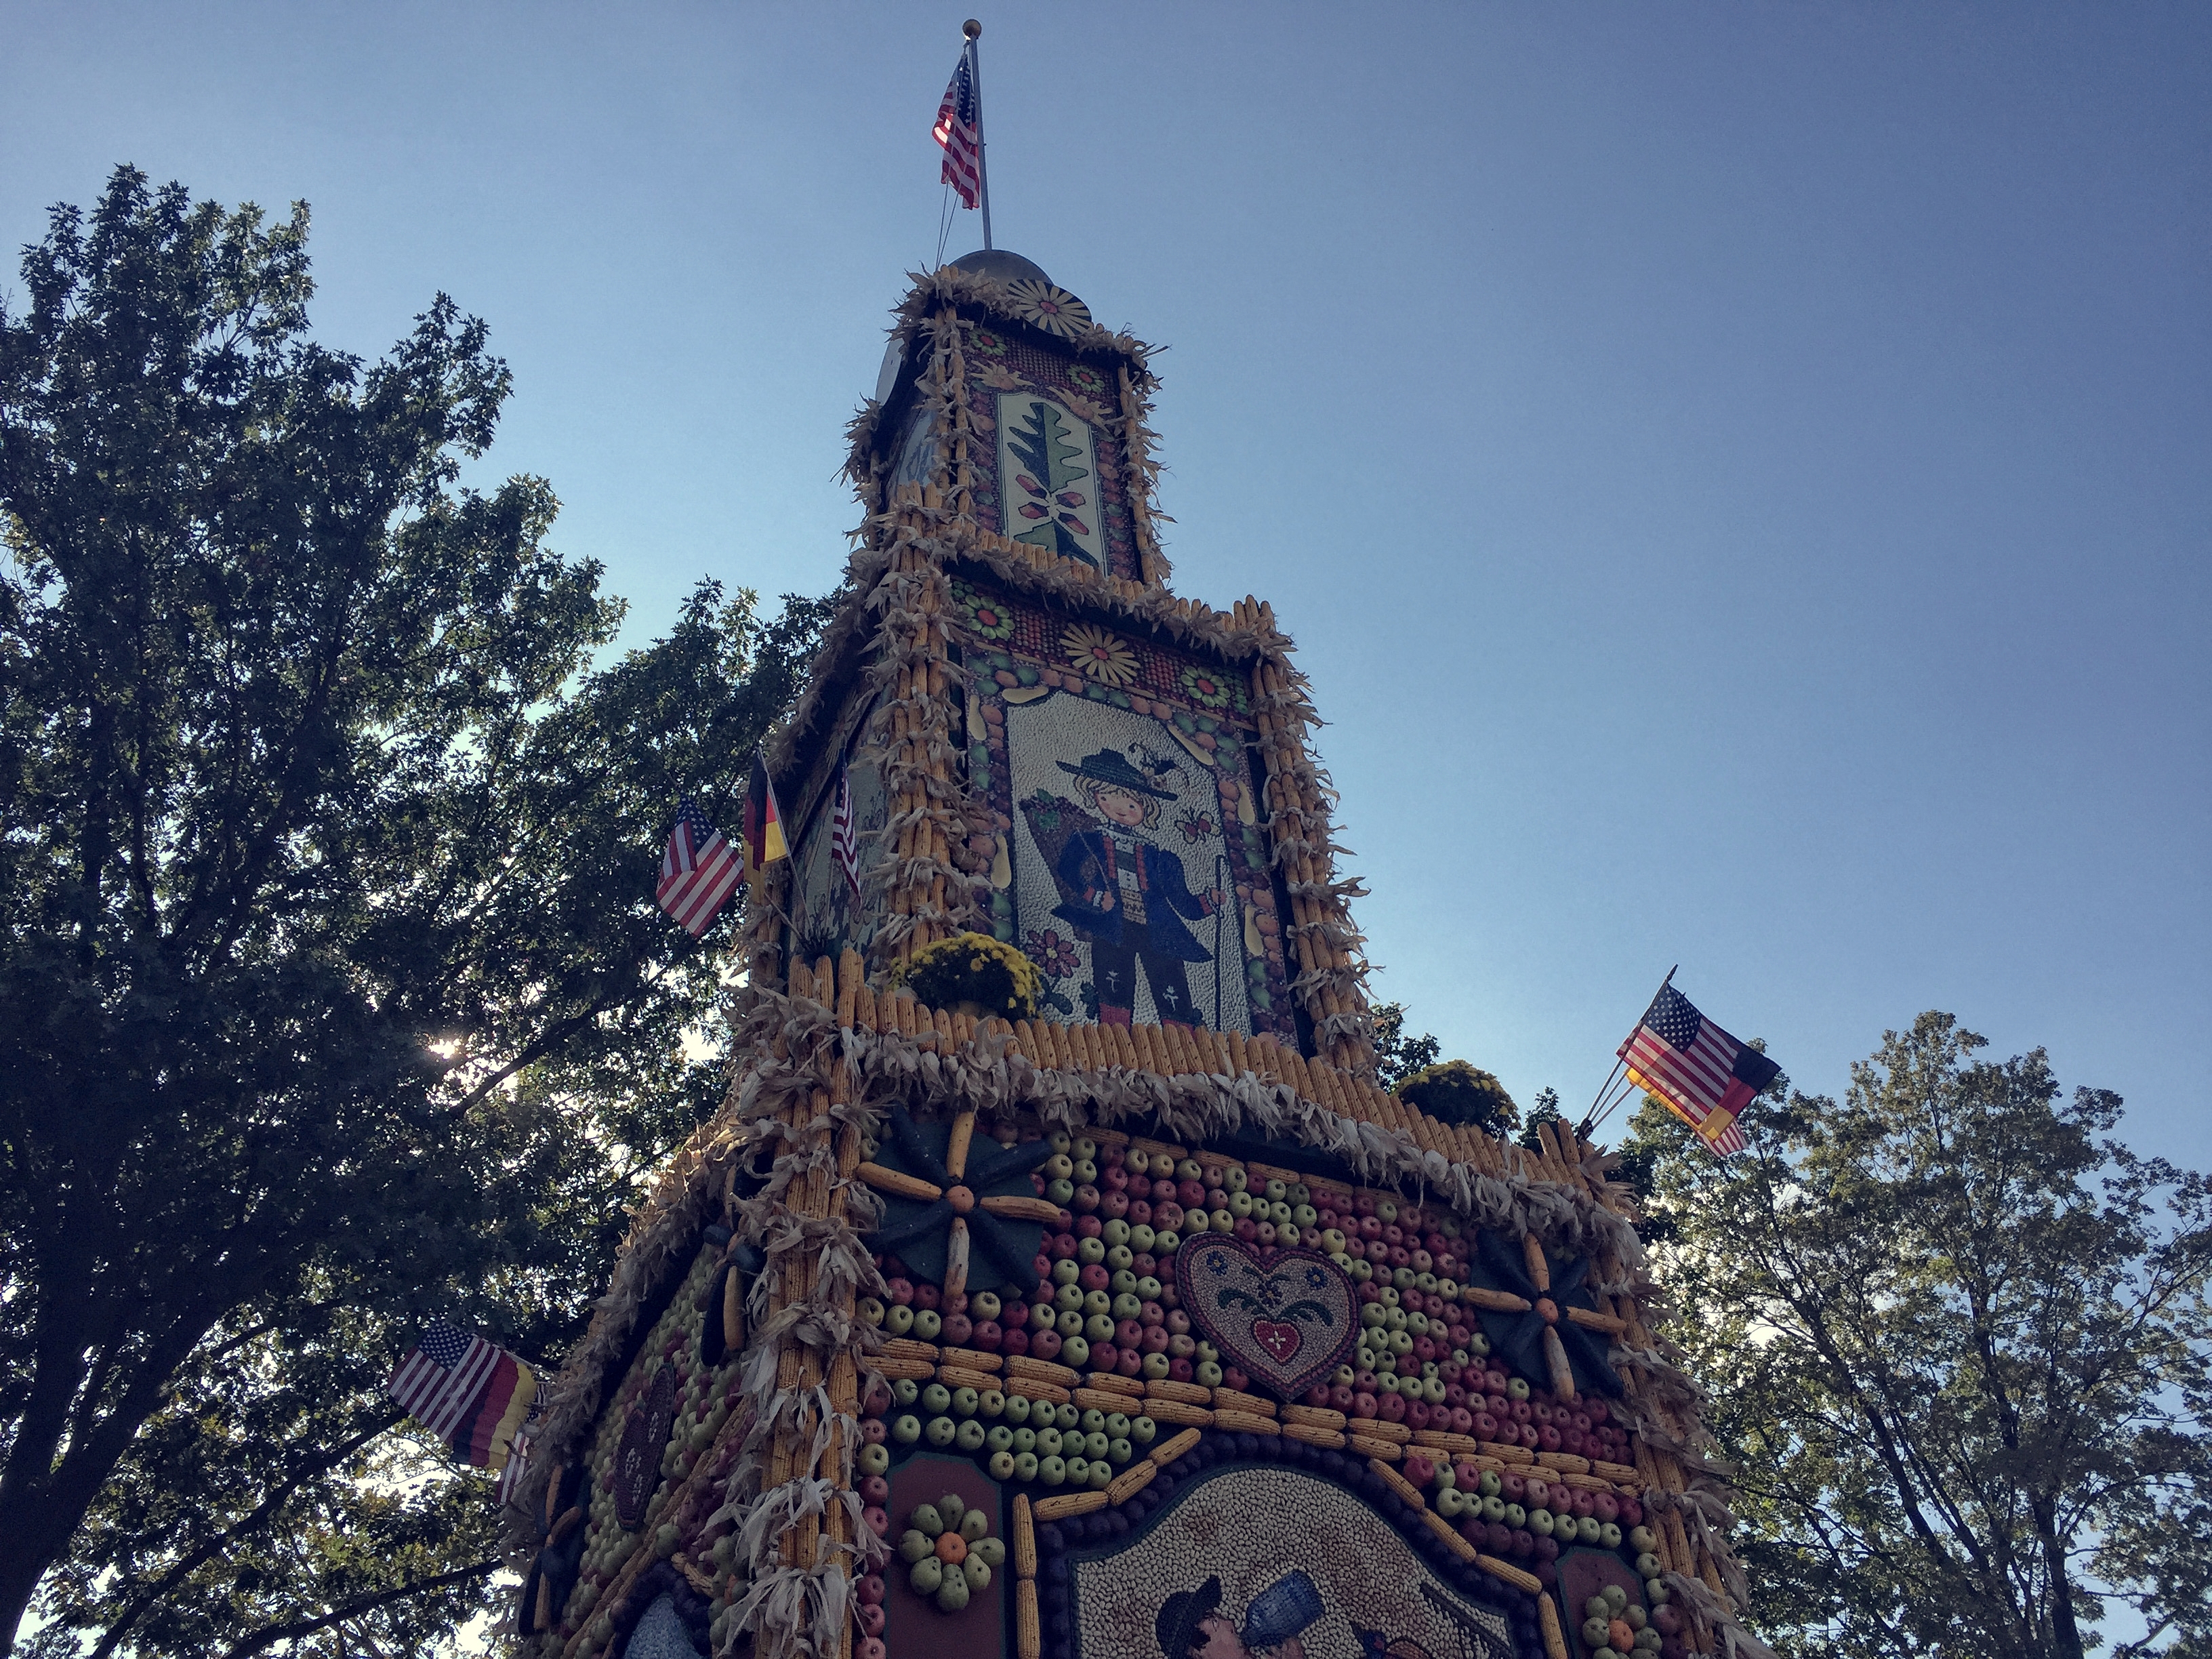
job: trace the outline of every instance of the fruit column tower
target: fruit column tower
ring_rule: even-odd
[[[1432,1120],[1374,1086],[1358,937],[1346,911],[1304,685],[1268,606],[1248,599],[1224,612],[1172,593],[1154,530],[1146,355],[1024,259],[976,254],[919,280],[899,308],[882,380],[853,427],[849,471],[867,512],[843,600],[801,702],[769,756],[796,848],[749,911],[726,1103],[676,1158],[635,1224],[591,1328],[560,1373],[507,1518],[521,1649],[550,1658],[734,1654],[819,1659],[1590,1658],[1736,1651],[1741,1594],[1688,1385],[1647,1327],[1650,1288],[1624,1197],[1591,1148],[1545,1129],[1531,1151]]]

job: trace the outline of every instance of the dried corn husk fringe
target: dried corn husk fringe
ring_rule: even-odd
[[[1694,1616],[1711,1629],[1719,1643],[1722,1659],[1779,1659],[1773,1650],[1742,1626],[1729,1605],[1702,1581],[1671,1571],[1662,1579],[1672,1598],[1690,1607]],[[1738,1605],[1748,1605],[1747,1598]]]

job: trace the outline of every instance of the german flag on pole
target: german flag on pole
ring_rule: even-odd
[[[781,812],[763,756],[757,749],[754,757],[744,817],[743,833],[747,879],[757,879],[769,865],[790,856]]]

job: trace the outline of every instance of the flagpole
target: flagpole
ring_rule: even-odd
[[[1615,1062],[1575,1132],[1578,1139],[1589,1133],[1596,1125],[1599,1103],[1602,1102],[1625,1063],[1623,1057],[1617,1053]],[[1679,963],[1669,969],[1653,1000],[1664,993],[1679,967]],[[1635,1030],[1632,1028],[1632,1039]]]
[[[982,27],[978,20],[970,18],[963,25],[969,58],[972,94],[975,100],[977,137],[977,167],[984,249],[990,252],[994,247],[988,179],[988,145],[983,122],[983,104],[981,90],[980,54],[979,40]]]

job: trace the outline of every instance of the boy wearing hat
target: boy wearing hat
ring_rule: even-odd
[[[1076,780],[1078,791],[1106,824],[1068,837],[1057,862],[1057,872],[1062,889],[1076,896],[1054,911],[1091,944],[1093,975],[1102,1024],[1130,1024],[1135,995],[1137,967],[1141,964],[1161,1018],[1168,1024],[1202,1024],[1188,985],[1186,963],[1212,959],[1183,922],[1214,915],[1224,901],[1218,886],[1199,896],[1189,892],[1181,858],[1141,834],[1158,820],[1161,803],[1176,797],[1157,787],[1120,751],[1103,748],[1075,764],[1056,763]]]
[[[1156,1634],[1164,1659],[1253,1659],[1253,1653],[1234,1624],[1218,1612],[1222,1587],[1218,1576],[1209,1576],[1196,1589],[1171,1594],[1163,1604],[1156,1619]],[[1304,1659],[1303,1645],[1294,1634],[1273,1647],[1260,1650],[1274,1659]]]

